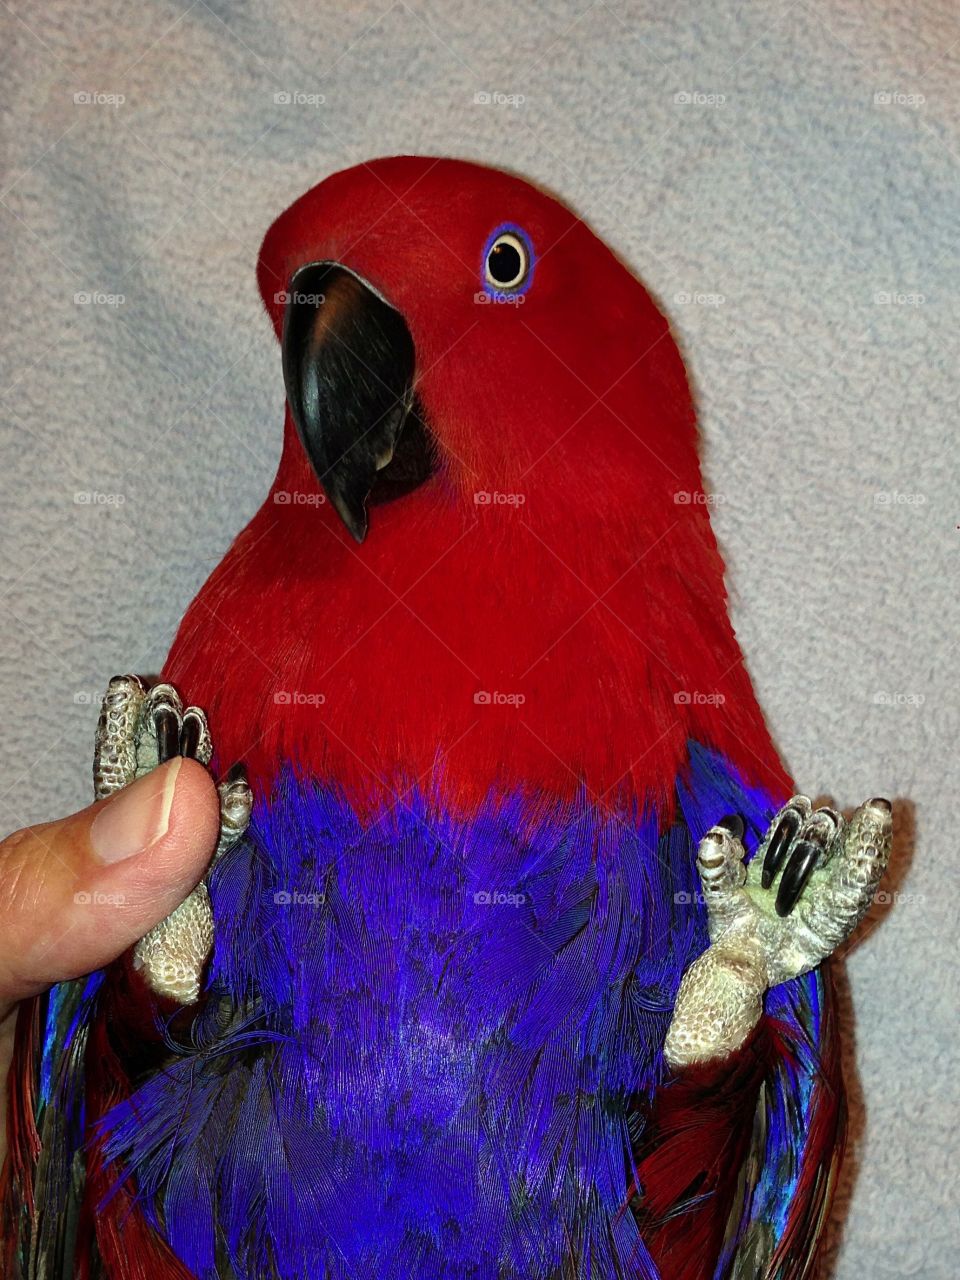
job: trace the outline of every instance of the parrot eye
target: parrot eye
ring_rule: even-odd
[[[529,284],[532,268],[532,256],[523,234],[516,230],[498,229],[488,242],[484,257],[484,279],[487,290],[495,295],[504,292],[518,293]]]

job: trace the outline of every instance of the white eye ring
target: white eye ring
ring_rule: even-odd
[[[526,245],[518,235],[510,232],[504,232],[498,236],[488,250],[484,265],[485,282],[495,291],[508,291],[517,288],[526,280],[530,266],[530,256]],[[494,273],[493,268],[500,266],[502,275],[508,278],[499,279]],[[511,269],[509,274],[502,269],[509,265]]]

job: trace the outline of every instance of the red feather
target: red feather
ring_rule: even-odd
[[[640,1219],[646,1243],[665,1280],[704,1280],[704,1260],[718,1258],[737,1186],[736,1175],[750,1145],[753,1118],[762,1083],[776,1064],[778,1049],[770,1026],[763,1023],[746,1047],[726,1061],[685,1072],[683,1076],[659,1091],[652,1127],[637,1167],[643,1199]],[[703,1197],[694,1210],[684,1209],[686,1201],[695,1201]]]
[[[17,1011],[14,1044],[7,1084],[6,1157],[0,1170],[0,1255],[4,1275],[15,1275],[19,1228],[15,1217],[22,1211],[32,1218],[34,1211],[34,1167],[41,1150],[41,1144],[36,1125],[37,1107],[37,1068],[42,1038],[40,1022],[41,999],[36,997],[23,1002]]]
[[[442,473],[401,501],[372,509],[369,538],[358,551],[327,503],[287,415],[282,458],[271,494],[192,604],[183,620],[164,672],[188,698],[207,708],[223,762],[245,759],[255,779],[269,786],[283,760],[365,795],[442,777],[445,803],[470,808],[494,786],[570,796],[583,781],[597,797],[648,796],[667,815],[689,737],[719,748],[750,778],[777,790],[786,784],[727,617],[722,565],[703,499],[693,407],[681,358],[666,321],[645,291],[589,229],[562,206],[520,180],[461,162],[400,157],[337,174],[302,197],[269,229],[258,264],[261,293],[278,333],[290,273],[310,260],[337,259],[367,278],[403,311],[417,346],[418,394],[445,458]],[[477,305],[482,249],[492,226],[506,219],[525,227],[537,255],[534,286],[516,306]]]

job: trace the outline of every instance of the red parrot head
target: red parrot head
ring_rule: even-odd
[[[367,532],[366,500],[373,506],[441,473],[438,483],[471,504],[490,494],[551,494],[563,521],[617,517],[616,484],[632,504],[672,504],[673,493],[699,486],[692,410],[682,363],[666,322],[644,289],[588,227],[557,201],[518,178],[466,162],[398,156],[336,174],[301,197],[274,223],[263,244],[259,270],[261,292],[281,341],[292,420],[307,455],[333,505],[359,542]]]

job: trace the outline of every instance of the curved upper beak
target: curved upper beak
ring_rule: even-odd
[[[403,316],[368,283],[339,262],[321,261],[298,268],[288,287],[282,337],[283,376],[293,420],[309,460],[330,501],[357,542],[362,542],[368,529],[367,503],[379,477],[391,469],[402,433],[409,437],[407,453],[426,442],[422,421],[410,411],[414,401],[415,351],[413,340]],[[420,483],[430,472],[429,447],[416,449],[423,461],[412,468],[411,480]],[[408,458],[402,472],[411,470]]]

